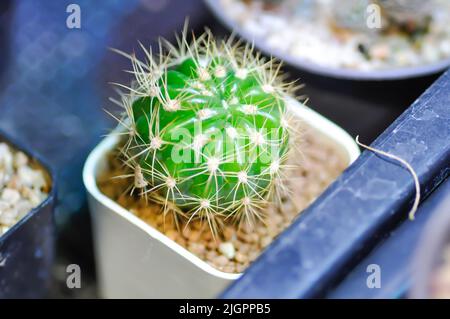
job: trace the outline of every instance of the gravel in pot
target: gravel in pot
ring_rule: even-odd
[[[47,197],[51,188],[49,177],[44,169],[35,161],[31,159],[23,152],[15,149],[4,142],[0,142],[0,236],[5,233],[15,224],[29,212],[43,202]]]

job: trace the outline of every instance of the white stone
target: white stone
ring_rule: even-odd
[[[0,226],[0,236],[4,234],[8,231],[10,227],[6,226]],[[0,266],[2,266],[2,264],[3,260],[0,260]]]
[[[17,190],[8,188],[5,188],[2,192],[1,196],[1,200],[9,204],[9,205],[13,205],[17,203],[20,199],[20,194]]]
[[[22,191],[22,195],[30,202],[33,207],[37,206],[38,205],[42,202],[43,199],[42,194],[40,191],[38,191],[28,188],[26,188],[26,189]]]
[[[219,245],[219,250],[221,253],[223,255],[229,259],[233,259],[236,253],[235,247],[234,247],[233,243],[229,242],[224,242]]]
[[[31,205],[31,203],[27,201],[22,200],[20,201],[19,201],[15,207],[16,207],[17,213],[17,219],[21,219],[23,217],[29,212],[33,209],[33,205]]]
[[[4,211],[6,211],[10,206],[10,204],[2,200],[0,200],[0,214]]]
[[[0,189],[1,189],[6,185],[7,181],[7,176],[6,172],[0,171]]]
[[[22,167],[28,164],[28,159],[26,155],[22,152],[17,152],[14,157],[14,166],[17,168]]]
[[[11,208],[7,210],[2,212],[0,215],[0,224],[6,225],[7,226],[11,226],[15,224],[17,220],[18,215],[18,211],[15,209],[11,209]]]
[[[19,176],[20,185],[40,189],[46,185],[46,182],[44,177],[41,171],[35,170],[31,168],[28,166],[23,166],[18,168],[17,173],[18,178]]]
[[[13,167],[13,157],[11,153],[10,149],[8,145],[4,143],[0,143],[0,170],[3,170],[4,172],[8,172],[12,171]]]

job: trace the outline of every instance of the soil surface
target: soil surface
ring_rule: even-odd
[[[99,179],[98,184],[101,191],[127,209],[220,271],[231,273],[242,273],[274,239],[280,233],[291,224],[294,218],[322,193],[333,180],[345,169],[348,160],[342,155],[342,151],[327,141],[317,136],[311,129],[303,128],[301,142],[297,142],[296,150],[292,152],[289,161],[294,167],[287,172],[288,178],[284,183],[288,188],[290,194],[282,197],[281,202],[268,205],[263,212],[265,221],[258,221],[252,225],[244,223],[238,226],[232,223],[225,225],[223,232],[214,238],[206,222],[195,220],[187,224],[182,220],[176,223],[172,214],[163,215],[160,205],[145,200],[137,195],[130,196],[127,190],[133,179],[118,179],[112,177],[128,174],[120,159],[111,152],[109,159],[109,167]]]

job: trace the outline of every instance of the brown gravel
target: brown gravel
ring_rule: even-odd
[[[337,148],[315,134],[312,134],[312,130],[304,129],[301,144],[301,150],[291,156],[291,164],[295,164],[296,168],[291,172],[289,172],[290,178],[286,183],[291,191],[291,196],[282,198],[281,204],[270,204],[265,211],[265,224],[259,221],[252,227],[244,223],[239,227],[234,224],[226,225],[220,238],[213,238],[207,224],[198,220],[192,221],[187,225],[182,221],[180,221],[178,230],[172,214],[162,215],[160,205],[153,203],[148,203],[143,199],[136,196],[129,196],[126,190],[131,181],[124,179],[112,179],[113,176],[124,175],[124,170],[119,159],[112,154],[110,156],[110,167],[99,179],[98,184],[102,192],[139,217],[214,267],[222,271],[230,273],[241,273],[254,260],[258,257],[262,250],[270,244],[276,236],[292,223],[293,219],[313,201],[343,170],[346,166],[346,159]]]

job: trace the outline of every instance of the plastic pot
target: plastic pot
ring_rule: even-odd
[[[107,154],[119,143],[119,137],[111,135],[103,140],[90,154],[84,166],[83,177],[88,194],[88,198],[93,224],[94,245],[100,291],[102,296],[108,298],[211,298],[216,296],[229,284],[241,275],[222,272],[214,268],[133,214],[105,195],[101,193],[97,186],[96,179],[106,168],[108,164]],[[291,100],[289,106],[293,113],[317,131],[319,135],[328,141],[335,144],[349,164],[359,155],[359,150],[352,138],[343,130],[322,116],[296,101]]]

